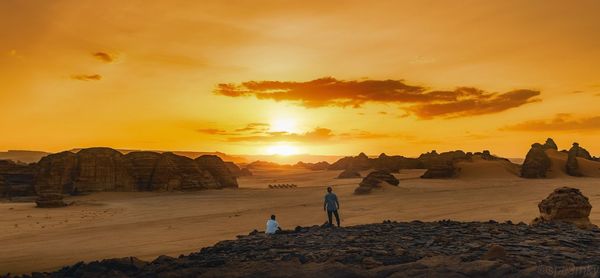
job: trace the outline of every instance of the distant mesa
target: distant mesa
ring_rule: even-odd
[[[246,164],[246,168],[251,169],[306,169],[314,171],[320,171],[328,169],[330,165],[327,161],[323,161],[315,163],[306,163],[301,161],[295,164],[280,164],[273,162],[258,160],[251,163]]]
[[[41,158],[50,154],[51,153],[38,151],[18,150],[9,150],[5,152],[0,152],[0,160],[10,160],[21,163],[33,163],[38,162]]]
[[[382,170],[378,170],[370,173],[364,178],[354,192],[356,194],[366,194],[370,193],[373,189],[378,188],[382,188],[383,184],[387,184],[395,186],[399,186],[399,180],[390,173],[386,171]]]
[[[538,207],[541,215],[532,221],[532,225],[548,222],[564,222],[573,224],[582,229],[590,229],[596,227],[596,226],[590,223],[589,216],[592,208],[588,198],[581,193],[579,189],[568,187],[562,187],[556,189],[546,198],[539,203]]]
[[[232,162],[225,162],[225,164],[229,170],[231,174],[237,178],[247,176],[252,176],[252,172],[247,168],[240,168],[239,166]]]
[[[90,148],[81,150],[76,153],[69,151],[49,155],[43,158],[37,163],[26,165],[4,160],[0,162],[0,175],[3,181],[0,190],[3,197],[32,196],[48,192],[60,194],[77,194],[85,192],[110,191],[156,191],[237,188],[238,184],[236,178],[222,159],[215,155],[204,155],[194,159],[167,152],[163,153],[143,151],[136,151],[125,154],[110,148]]]
[[[393,173],[397,173],[401,169],[422,169],[426,167],[418,158],[409,158],[402,156],[389,156],[384,153],[380,154],[377,158],[369,158],[365,153],[361,153],[357,156],[351,157],[345,157],[340,159],[329,166],[327,170],[345,170],[350,169],[356,171],[370,170],[370,169],[387,171]]]

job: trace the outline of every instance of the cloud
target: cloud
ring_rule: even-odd
[[[232,142],[256,141],[265,142],[278,142],[282,141],[291,142],[318,142],[325,141],[329,140],[334,137],[331,129],[317,127],[317,128],[305,133],[299,134],[300,133],[277,132],[267,132],[260,135],[240,136],[231,137],[227,138],[227,141]]]
[[[92,56],[97,59],[103,62],[107,63],[111,63],[117,59],[116,55],[110,53],[104,52],[94,52],[96,53],[92,53]]]
[[[459,117],[495,113],[536,101],[535,97],[541,94],[537,91],[527,90],[516,90],[502,94],[486,92],[477,88],[461,87],[451,91],[428,91],[425,87],[408,85],[402,80],[338,80],[332,77],[326,77],[306,82],[284,81],[250,81],[237,84],[218,84],[215,90],[215,94],[231,97],[254,97],[261,100],[290,101],[309,108],[313,108],[329,106],[358,108],[367,103],[392,103],[400,105],[402,109],[413,113],[421,118],[446,117]]]
[[[237,129],[234,131],[241,132],[251,131],[254,132],[264,132],[269,130],[270,126],[268,123],[250,123],[245,126],[245,127]]]
[[[201,133],[213,135],[235,135],[232,133],[228,132],[225,130],[218,129],[212,128],[204,128],[202,129],[197,129],[196,131]]]
[[[82,81],[98,81],[102,79],[102,76],[98,74],[84,75],[86,74],[76,74],[78,75],[73,75],[72,74],[71,79]]]
[[[536,132],[540,131],[566,131],[589,130],[600,130],[600,116],[586,117],[580,117],[578,118],[570,114],[561,113],[554,116],[554,118],[545,120],[535,120],[527,121],[517,124],[504,127],[500,130],[525,131],[532,131]]]
[[[458,88],[454,93],[465,96],[464,98],[459,98],[455,101],[442,103],[420,104],[409,107],[410,111],[420,118],[428,119],[441,116],[444,117],[460,117],[480,115],[496,113],[500,112],[534,102],[541,101],[533,98],[541,94],[537,91],[525,90],[518,90],[512,91],[502,94],[488,94],[473,88]]]

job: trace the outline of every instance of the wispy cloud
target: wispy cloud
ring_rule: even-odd
[[[496,113],[537,101],[536,97],[540,95],[539,91],[521,89],[503,93],[493,93],[470,87],[462,87],[449,91],[431,91],[421,86],[414,86],[406,84],[403,80],[339,80],[332,77],[327,77],[305,82],[287,81],[250,81],[239,84],[219,84],[215,90],[215,94],[231,97],[254,97],[258,99],[268,99],[278,101],[291,101],[310,108],[330,106],[358,108],[369,102],[380,103],[393,103],[401,105],[401,108],[416,115],[417,117],[426,119],[437,117],[461,117]]]
[[[102,76],[98,74],[93,74],[89,75],[83,74],[77,74],[75,75],[71,75],[71,79],[82,81],[98,81],[102,79]]]
[[[100,52],[96,52],[92,53],[92,56],[97,59],[103,62],[107,63],[111,63],[117,59],[117,55],[106,52],[98,51]]]
[[[557,114],[551,119],[544,119],[527,121],[513,125],[506,126],[501,130],[524,131],[544,132],[549,131],[566,131],[589,130],[600,130],[600,116],[584,117],[577,117],[571,114],[561,113],[563,114]]]

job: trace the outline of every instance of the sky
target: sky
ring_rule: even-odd
[[[577,141],[595,155],[600,154],[600,18],[600,1],[214,1],[27,1],[5,0],[0,5],[0,150],[17,149],[52,151],[98,146],[129,149],[207,151],[220,151],[232,154],[297,154],[346,155],[359,153],[416,155],[431,150],[489,151],[507,157],[523,157],[532,143],[552,137],[562,150]]]

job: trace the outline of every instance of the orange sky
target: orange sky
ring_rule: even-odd
[[[21,149],[56,151],[78,147],[105,146],[134,149],[220,151],[236,154],[297,153],[346,155],[360,152],[414,155],[433,149],[478,151],[486,148],[497,154],[512,157],[523,157],[531,143],[553,137],[561,149],[576,141],[596,155],[600,154],[600,113],[600,1],[388,1],[200,1],[8,1],[0,1],[0,150]]]

